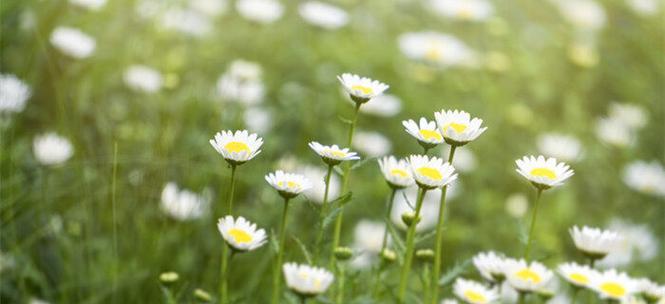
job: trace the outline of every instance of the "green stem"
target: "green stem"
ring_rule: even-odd
[[[423,302],[421,303],[429,303],[431,300],[431,293],[432,289],[431,287],[433,283],[431,280],[431,278],[429,266],[429,262],[425,262],[423,266],[423,279],[424,283],[423,290]]]
[[[345,266],[341,265],[337,268],[339,268],[339,275],[337,288],[336,299],[336,304],[341,304],[345,302],[343,302],[344,296],[345,274]]]
[[[445,221],[446,197],[448,187],[444,186],[441,193],[440,204],[435,236],[436,239],[435,248],[434,262],[431,280],[431,286],[432,290],[431,295],[431,302],[429,303],[435,304],[438,298],[438,283],[440,275],[442,261],[443,247],[443,229]],[[457,147],[452,144],[448,158],[448,163],[452,165],[453,158]]]
[[[534,228],[535,226],[538,209],[540,198],[543,190],[539,188],[538,187],[536,198],[534,205],[534,210],[532,216],[529,232],[526,248],[525,249],[524,258],[528,263],[529,259],[530,249],[532,241]]]
[[[285,236],[287,213],[289,202],[289,198],[285,198],[283,210],[280,227],[279,245],[279,249],[276,260],[274,268],[273,279],[273,286],[272,299],[271,303],[275,304],[279,303],[279,297],[281,289],[280,286],[281,270],[280,272],[284,252],[285,242]]]
[[[572,293],[571,298],[571,304],[575,304],[576,303],[576,299],[577,295],[579,292],[580,288],[576,287],[573,287],[571,293]]]
[[[387,206],[386,214],[384,219],[385,223],[385,228],[383,236],[382,244],[381,248],[379,252],[379,260],[381,260],[381,255],[387,247],[388,231],[390,223],[390,213],[392,209],[395,197],[397,190],[396,188],[392,188],[391,194],[388,202],[386,208]],[[373,293],[373,298],[376,298],[378,294],[380,283],[381,267],[377,267],[375,273],[375,278],[374,282],[375,282]]]
[[[519,292],[518,297],[518,304],[524,304],[525,302],[525,293],[523,292]]]
[[[233,257],[236,252],[232,250],[229,255],[228,251],[229,249],[225,243],[222,255],[222,261],[220,271],[220,293],[221,303],[224,304],[229,303],[228,284],[228,265],[230,261]]]
[[[235,181],[236,165],[231,165],[231,175],[230,188],[227,205],[228,209],[227,214],[230,215],[232,214],[233,206],[233,202],[235,185]]]
[[[328,213],[328,198],[330,182],[332,171],[334,166],[330,165],[329,164],[325,178],[325,184],[324,195],[319,218],[319,230],[316,238],[315,245],[315,250],[316,254],[314,256],[314,264],[318,264],[317,263],[320,257],[320,251],[321,243],[323,238],[324,230],[324,221]]]
[[[423,147],[424,150],[423,155],[427,155],[428,154],[429,148],[428,148],[424,146]]]
[[[406,251],[403,265],[400,278],[398,294],[398,303],[402,304],[405,303],[406,289],[413,256],[415,249],[414,243],[415,239],[417,220],[419,218],[420,210],[421,209],[424,196],[427,190],[423,188],[421,188],[418,193],[417,202],[416,200],[415,218],[414,222],[409,225],[407,233],[406,247]]]

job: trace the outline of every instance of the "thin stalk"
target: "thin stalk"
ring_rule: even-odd
[[[443,229],[445,221],[446,197],[448,186],[443,186],[441,195],[438,218],[435,236],[436,240],[435,247],[435,251],[433,268],[431,280],[431,286],[432,290],[431,295],[431,302],[429,303],[435,304],[438,298],[438,282],[440,275],[442,261],[443,247]],[[448,163],[452,165],[453,158],[456,150],[456,146],[452,145],[448,157]]]
[[[395,197],[397,190],[396,188],[392,188],[391,194],[388,202],[387,203],[387,209],[386,214],[384,219],[385,223],[385,228],[383,236],[382,245],[379,254],[380,256],[387,247],[388,232],[390,221],[390,213],[392,209]],[[375,282],[373,293],[373,298],[377,297],[380,284],[381,267],[377,267],[375,273],[375,278],[374,282]],[[381,258],[379,255],[379,260]]]
[[[432,290],[431,286],[433,283],[430,276],[429,261],[423,264],[423,279],[424,283],[423,290],[423,302],[421,303],[429,303],[431,299],[431,290]]]
[[[337,281],[338,283],[337,288],[336,299],[335,304],[341,304],[345,302],[343,302],[344,296],[345,276],[345,266],[341,265],[337,268],[339,268],[339,277]]]
[[[523,292],[519,292],[518,295],[518,304],[524,304],[525,302],[525,293]]]
[[[538,187],[536,198],[534,205],[534,210],[532,216],[529,232],[527,243],[525,250],[524,257],[525,260],[529,261],[530,248],[531,246],[533,235],[534,228],[535,226],[538,209],[540,198],[543,190],[539,188]]]
[[[231,173],[230,190],[229,192],[227,205],[228,207],[227,214],[231,216],[233,208],[233,203],[235,184],[235,177],[236,169],[237,165],[232,164],[234,165],[231,165]]]
[[[316,253],[314,257],[314,264],[318,264],[317,263],[320,257],[320,251],[321,243],[323,238],[324,230],[324,226],[323,228],[325,218],[328,214],[328,198],[329,188],[332,171],[334,166],[330,165],[329,164],[325,178],[325,184],[324,195],[320,213],[319,220],[319,230],[316,238],[315,245],[315,251]]]
[[[229,303],[228,284],[228,265],[235,253],[233,249],[228,255],[228,245],[225,244],[222,257],[222,261],[220,271],[220,293],[221,303],[224,304]]]
[[[571,293],[571,304],[575,304],[576,303],[576,299],[577,295],[579,292],[580,288],[576,287],[573,287]]]
[[[279,297],[281,289],[280,286],[280,281],[281,275],[280,268],[281,268],[284,251],[285,244],[287,211],[289,203],[289,198],[285,198],[283,210],[280,227],[279,244],[279,249],[276,260],[274,268],[273,279],[273,286],[272,299],[271,303],[275,304],[279,303]]]
[[[417,223],[415,221],[408,226],[406,245],[406,250],[403,267],[401,271],[399,287],[398,294],[398,303],[405,303],[406,290],[408,281],[409,274],[415,249],[414,243],[415,241],[416,227]],[[418,193],[417,201],[416,202],[415,217],[416,221],[419,218],[420,210],[421,209],[424,196],[427,190],[422,188],[421,188]]]
[[[423,146],[423,155],[427,155],[429,150],[431,150],[427,147]]]

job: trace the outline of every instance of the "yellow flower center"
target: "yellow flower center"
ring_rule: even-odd
[[[574,282],[585,285],[588,284],[589,280],[588,277],[582,274],[578,273],[573,273],[569,275],[569,279]]]
[[[232,229],[229,229],[228,233],[235,241],[235,242],[240,244],[244,243],[248,243],[252,241],[252,237],[250,234],[243,230],[235,228],[230,228]]]
[[[373,91],[371,87],[360,85],[354,85],[350,88],[355,91],[359,91],[363,94],[367,95],[372,93]]]
[[[285,183],[287,188],[295,188],[301,186],[297,183],[292,181],[283,182],[285,181],[281,181],[277,184],[281,187],[284,187]]]
[[[456,122],[452,122],[448,124],[442,129],[446,130],[450,127],[451,128],[454,130],[456,131],[454,132],[460,133],[465,131],[467,127],[465,124],[455,123]]]
[[[418,172],[422,175],[431,179],[436,180],[441,180],[443,177],[439,170],[433,168],[427,167],[422,167],[417,169]]]
[[[434,140],[439,141],[441,140],[441,136],[439,132],[437,131],[430,130],[424,129],[422,129],[418,131],[424,139],[429,140]]]
[[[487,300],[485,296],[484,295],[473,290],[468,290],[464,292],[464,296],[470,301],[476,303],[485,303]]]
[[[473,13],[471,9],[468,7],[461,7],[457,12],[457,16],[461,19],[467,19],[465,20],[471,19]]]
[[[250,152],[250,149],[248,145],[242,142],[234,141],[228,143],[223,147],[228,151],[238,153],[244,151]]]
[[[546,168],[534,168],[536,169],[532,169],[530,173],[532,176],[541,177],[545,177],[551,180],[552,180],[556,179],[556,175],[554,171],[550,169]]]
[[[540,276],[535,272],[528,268],[526,268],[517,272],[516,275],[519,278],[526,281],[531,281],[534,283],[538,283],[542,280]]]
[[[441,59],[442,57],[442,53],[441,49],[438,45],[433,43],[427,49],[424,55],[424,57],[428,60],[433,61],[437,61]]]
[[[327,149],[326,152],[328,154],[330,154],[335,157],[340,158],[344,158],[346,155],[347,154],[339,150]]]
[[[398,176],[404,178],[408,177],[408,173],[404,170],[400,169],[393,169],[389,172],[394,176]]]
[[[623,297],[626,293],[626,291],[624,287],[617,283],[613,282],[606,282],[601,285],[600,288],[603,292],[613,297],[620,298],[618,297]]]

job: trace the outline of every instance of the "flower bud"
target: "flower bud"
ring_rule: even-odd
[[[413,225],[411,224],[416,224],[420,221],[420,217],[416,217],[415,213],[413,212],[406,212],[401,215],[401,217],[402,221],[408,226],[406,227]]]
[[[392,250],[387,248],[383,250],[380,255],[382,260],[386,262],[394,262],[396,259],[396,253]]]
[[[433,261],[435,254],[433,250],[431,249],[419,249],[421,250],[417,250],[415,254],[418,259],[425,262],[429,262]]]
[[[212,298],[210,294],[205,291],[201,289],[198,288],[194,290],[193,294],[195,298],[203,302],[211,302]]]
[[[336,247],[334,251],[335,258],[338,260],[343,261],[350,259],[353,255],[353,250],[347,247]]]
[[[161,273],[159,277],[160,281],[165,284],[170,284],[175,282],[179,280],[179,276],[178,273],[174,272],[163,272],[165,273]]]

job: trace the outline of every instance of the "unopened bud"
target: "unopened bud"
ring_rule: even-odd
[[[406,212],[401,215],[402,220],[407,226],[408,227],[412,225],[413,224],[417,224],[420,220],[420,218],[416,216],[414,212]]]
[[[396,259],[396,254],[393,250],[389,249],[384,249],[381,253],[380,255],[383,261],[388,262],[394,262]]]
[[[159,278],[162,283],[167,284],[173,283],[177,281],[178,281],[179,277],[178,273],[174,272],[165,272],[161,274],[160,274]]]
[[[342,261],[350,259],[353,256],[353,252],[351,248],[345,247],[337,247],[336,249],[335,247],[334,254],[336,259]]]
[[[203,302],[210,302],[212,299],[211,295],[205,291],[201,289],[198,288],[194,290],[193,294],[195,298]]]
[[[426,262],[430,262],[433,261],[435,254],[433,250],[431,249],[419,249],[421,250],[417,250],[415,254],[418,259]]]

